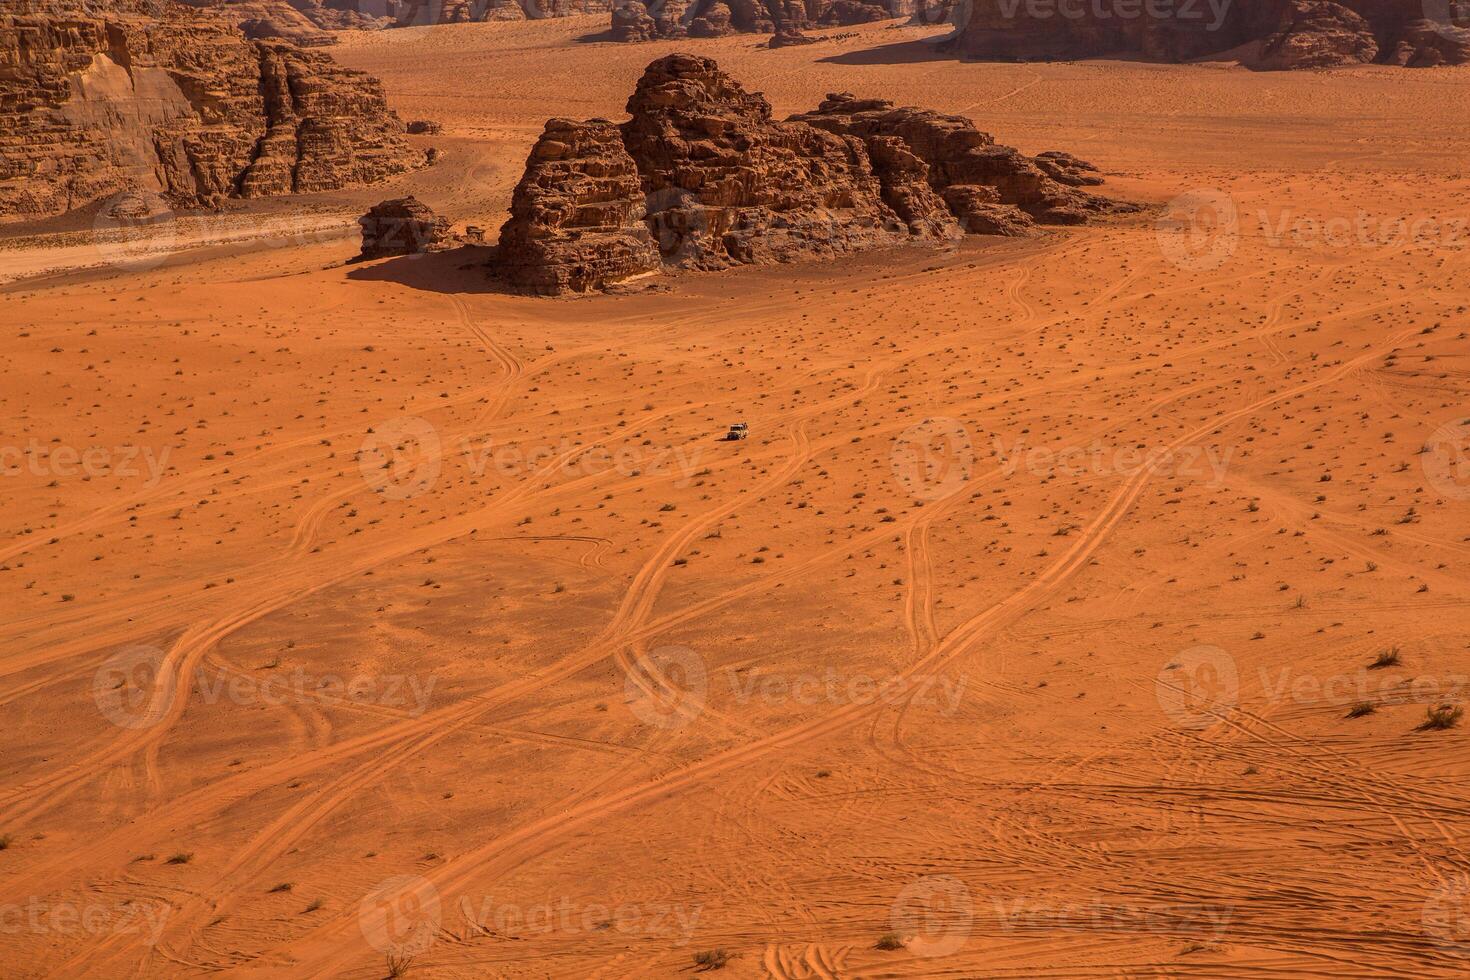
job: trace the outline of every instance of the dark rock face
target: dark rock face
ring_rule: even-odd
[[[612,9],[612,36],[617,41],[638,41],[692,37],[716,37],[742,33],[777,34],[771,45],[777,47],[809,42],[800,32],[815,27],[848,26],[908,15],[912,10],[912,0],[746,0],[675,0],[675,10],[668,3],[653,17],[645,7],[641,12],[651,22],[645,25],[635,13],[619,11],[624,6],[644,6],[637,0],[617,0]]]
[[[1395,41],[1380,50],[1380,61],[1406,67],[1432,67],[1470,63],[1470,30],[1455,28],[1425,20],[1415,20],[1407,23],[1397,33]]]
[[[650,64],[628,103],[628,122],[551,120],[533,150],[502,233],[497,263],[502,276],[517,289],[544,294],[587,291],[665,267],[719,269],[739,264],[784,262],[916,241],[942,242],[973,233],[1023,236],[1040,223],[1068,224],[1134,208],[1075,189],[1100,182],[1092,165],[1056,151],[1033,161],[976,129],[967,119],[845,95],[830,95],[815,112],[776,122],[764,97],[747,92],[708,58],[675,53]]]
[[[691,21],[688,28],[688,36],[693,37],[722,37],[737,33],[732,26],[732,12],[726,4],[717,0],[704,8],[702,13]]]
[[[1347,64],[1372,62],[1378,53],[1378,44],[1368,22],[1349,9],[1327,0],[1293,0],[1283,12],[1277,31],[1266,37],[1257,67],[1275,70],[1302,68],[1330,67]]]
[[[648,218],[668,262],[687,267],[718,268],[737,263],[783,261],[803,255],[843,253],[899,239],[893,214],[883,204],[880,185],[861,141],[798,124],[772,122],[770,105],[761,96],[749,94],[707,58],[678,54],[655,61],[645,72],[626,108],[632,117],[622,128],[624,142],[639,171],[649,210]]]
[[[527,292],[550,295],[596,289],[660,268],[660,254],[647,224],[639,175],[623,144],[619,127],[605,120],[578,121],[551,119],[530,155],[525,174],[514,191],[510,217],[501,230],[498,263],[508,283]]]
[[[362,234],[362,245],[359,258],[372,259],[398,255],[417,254],[448,247],[456,242],[449,230],[449,223],[415,198],[411,197],[380,202],[358,219]]]
[[[645,4],[637,0],[621,0],[612,7],[611,35],[614,40],[622,42],[636,42],[656,40],[659,36],[659,32],[653,17],[649,13]]]
[[[911,107],[897,107],[885,100],[861,100],[847,93],[830,94],[814,112],[796,115],[792,119],[835,132],[870,140],[879,136],[897,137],[928,166],[928,180],[936,191],[973,184],[994,190],[997,204],[1015,207],[1037,222],[1055,224],[1077,224],[1091,215],[1118,209],[1117,203],[1074,190],[1065,184],[1080,185],[1081,180],[1060,182],[1047,172],[1068,175],[1090,166],[1064,154],[1035,162],[1014,149],[996,144],[990,135],[977,129],[968,119]]]
[[[192,6],[211,9],[222,18],[237,26],[249,39],[283,39],[301,46],[325,46],[335,43],[336,38],[285,0],[180,0]]]
[[[159,194],[174,208],[212,206],[224,199],[327,190],[376,181],[424,165],[424,156],[407,145],[403,124],[387,105],[380,85],[367,75],[340,67],[325,52],[274,39],[248,39],[237,27],[211,10],[196,10],[169,0],[12,0],[0,24],[0,116],[0,219],[54,215],[122,191]]]
[[[1443,23],[1424,20],[1431,5],[1417,0],[1241,0],[1172,5],[1152,14],[1147,5],[1120,0],[1064,5],[1044,0],[951,0],[958,31],[950,46],[964,57],[1010,60],[1064,59],[1137,54],[1161,62],[1186,62],[1242,48],[1241,59],[1251,67],[1268,70],[1334,67],[1375,61],[1413,66],[1470,62],[1470,30],[1448,18],[1455,5],[1446,1]]]

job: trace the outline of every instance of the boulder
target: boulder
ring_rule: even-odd
[[[363,238],[359,259],[374,259],[392,256],[416,254],[447,248],[457,243],[451,234],[448,220],[438,216],[429,208],[410,195],[409,197],[380,202],[358,219]]]

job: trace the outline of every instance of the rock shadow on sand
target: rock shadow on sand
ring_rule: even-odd
[[[497,293],[514,295],[514,291],[492,275],[496,247],[480,245],[466,245],[451,249],[349,263],[348,279],[361,282],[393,282],[418,291],[447,294]]]

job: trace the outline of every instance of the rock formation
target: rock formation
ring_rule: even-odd
[[[912,0],[719,0],[675,0],[651,9],[639,0],[616,0],[612,8],[612,38],[619,41],[714,37],[740,33],[778,34],[774,47],[803,43],[802,31],[810,28],[853,25],[908,15],[912,12]]]
[[[1010,147],[998,145],[990,135],[977,129],[969,119],[911,107],[898,107],[885,100],[861,100],[848,93],[830,94],[815,111],[791,117],[795,121],[871,141],[877,137],[896,137],[928,166],[929,182],[940,195],[954,188],[978,186],[992,189],[996,198],[990,202],[962,192],[949,194],[946,201],[962,199],[972,203],[1004,206],[1023,214],[1007,216],[1010,221],[1025,223],[1026,219],[1049,224],[1075,224],[1084,222],[1090,215],[1116,208],[1116,203],[1071,189],[1086,182],[1072,175],[1090,166],[1062,153],[1034,161]],[[956,213],[962,224],[979,220],[980,215],[968,210]],[[1063,183],[1051,173],[1067,177]]]
[[[614,40],[622,42],[637,42],[656,40],[660,35],[657,24],[649,12],[646,5],[638,0],[619,0],[611,9],[611,35]]]
[[[957,33],[949,45],[962,56],[987,59],[1030,60],[1140,54],[1154,61],[1183,62],[1229,53],[1251,67],[1270,70],[1335,67],[1376,61],[1411,66],[1464,63],[1470,60],[1470,32],[1443,13],[1441,23],[1424,19],[1433,4],[1412,0],[1238,0],[1232,3],[1177,4],[1158,8],[1115,0],[1064,7],[1055,3],[1012,3],[1007,0],[953,0]],[[1456,8],[1446,0],[1446,12]]]
[[[364,74],[340,67],[325,53],[279,40],[251,40],[213,10],[196,10],[170,0],[11,0],[10,13],[0,15],[0,43],[5,43],[0,74],[0,218],[38,217],[68,211],[111,194],[130,190],[160,194],[175,208],[214,206],[223,199],[327,190],[379,180],[424,164],[424,156],[405,142],[401,120],[388,108],[379,83]]]
[[[532,151],[524,175],[513,193],[510,217],[501,230],[498,263],[508,282],[522,291],[544,294],[587,291],[660,268],[660,255],[645,219],[645,207],[638,171],[624,146],[618,126],[601,118],[583,122],[552,118]]]
[[[321,26],[286,0],[180,0],[191,6],[209,9],[236,26],[250,39],[283,39],[301,46],[325,46],[335,43],[335,37]]]
[[[804,34],[798,29],[785,28],[776,32],[768,43],[769,47],[776,48],[805,45],[819,42],[817,38]]]
[[[714,269],[839,254],[915,241],[937,242],[959,238],[965,233],[1026,235],[1036,223],[1068,224],[1131,208],[1076,189],[1100,181],[1091,165],[1058,151],[1033,161],[976,129],[968,119],[841,94],[829,96],[816,111],[776,122],[764,97],[747,92],[707,58],[675,53],[649,64],[627,105],[628,122],[551,120],[533,150],[501,234],[496,265],[512,287],[542,294],[587,291],[665,267]]]
[[[371,259],[399,255],[416,254],[446,248],[454,244],[456,240],[450,233],[448,220],[439,216],[411,195],[405,198],[380,202],[358,219],[362,234],[361,259]]]
[[[901,234],[890,210],[883,204],[881,186],[860,139],[828,133],[807,125],[773,122],[769,104],[759,95],[747,93],[707,58],[678,54],[657,60],[646,69],[626,107],[632,118],[621,127],[623,142],[637,167],[648,206],[647,219],[668,262],[686,267],[719,268],[738,263],[779,261],[811,254],[846,252],[897,240]]]
[[[403,27],[482,22],[531,20],[594,13],[605,13],[612,9],[612,0],[385,0],[382,7],[390,13],[392,26]],[[322,0],[329,8],[356,6],[357,0]]]

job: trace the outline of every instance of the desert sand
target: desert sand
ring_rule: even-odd
[[[1268,76],[1230,65],[982,64],[930,57],[932,30],[876,24],[812,46],[766,51],[755,38],[613,46],[598,16],[349,35],[334,56],[381,78],[399,115],[442,122],[441,164],[382,185],[180,220],[156,243],[93,241],[88,220],[5,228],[0,247],[4,441],[0,724],[0,974],[9,977],[679,977],[706,970],[730,977],[1463,976],[1470,970],[1470,751],[1453,713],[1470,686],[1470,115],[1465,71],[1376,68]],[[1151,205],[1150,213],[1100,225],[772,267],[657,276],[621,294],[542,300],[494,291],[474,249],[356,264],[353,217],[374,201],[411,192],[458,223],[498,228],[529,148],[548,116],[616,118],[644,64],[682,46],[710,56],[788,115],[842,90],[959,113],[1026,153],[1065,148],[1103,168],[1106,194]]]

